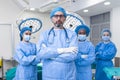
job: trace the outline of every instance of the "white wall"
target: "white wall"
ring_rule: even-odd
[[[82,16],[83,19],[86,25],[90,27],[90,17]],[[90,35],[89,33],[88,40],[90,40]]]
[[[120,57],[120,34],[119,36],[120,32],[120,7],[116,7],[118,8],[114,8],[111,12],[111,28],[112,36],[112,40],[115,44],[117,48],[117,56]]]
[[[83,20],[84,20],[86,25],[90,26],[90,17],[88,17],[82,16]]]
[[[16,20],[16,17],[17,15],[20,11],[16,5],[10,0],[0,0],[0,23],[11,23]]]

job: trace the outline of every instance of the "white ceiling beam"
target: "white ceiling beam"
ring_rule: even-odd
[[[75,0],[73,3],[72,1],[61,6],[65,7],[68,11],[70,11],[75,12],[86,8],[92,6],[93,6],[100,3],[104,2],[106,0]]]
[[[29,5],[26,1],[22,0],[13,0],[17,2],[17,5],[23,8],[28,8],[29,6]]]

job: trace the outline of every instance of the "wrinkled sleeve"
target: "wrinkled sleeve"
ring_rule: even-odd
[[[117,50],[114,44],[110,44],[107,49],[108,50],[103,50],[99,52],[101,53],[97,55],[98,60],[99,59],[106,60],[110,60],[114,58],[116,54]]]
[[[70,62],[75,60],[77,56],[77,53],[73,52],[69,53],[64,53],[55,58],[54,60],[60,62],[66,62],[64,63],[69,62]],[[69,47],[78,47],[78,42],[77,35],[74,33],[71,38],[70,41]]]
[[[91,43],[89,50],[88,57],[83,59],[83,57],[82,59],[79,55],[78,58],[79,56],[78,60],[77,58],[75,62],[79,65],[84,66],[91,65],[95,60],[95,48]],[[79,52],[79,54],[80,54],[80,53]]]
[[[37,65],[40,61],[40,57],[39,57],[37,52],[36,45],[34,45],[33,48],[35,48],[36,57],[34,61],[33,60],[32,65]]]
[[[55,49],[47,47],[46,43],[47,45],[47,35],[45,34],[48,34],[44,32],[44,34],[43,32],[40,36],[40,38],[37,45],[37,52],[38,56],[42,59],[47,59],[54,58],[60,54],[57,53],[57,49],[53,48]],[[42,44],[46,45],[45,49],[44,47],[43,49]]]
[[[97,44],[95,48],[95,53],[99,52],[100,51],[99,48],[101,44],[101,42]]]
[[[16,53],[14,57],[14,58],[19,64],[24,65],[31,65],[31,63],[35,60],[36,56],[34,55],[27,56],[23,55],[26,54],[24,52],[20,47],[19,45],[16,49]]]

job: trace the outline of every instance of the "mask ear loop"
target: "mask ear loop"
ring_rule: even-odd
[[[55,28],[53,27],[52,27],[49,32],[48,35],[48,41],[51,45],[53,43],[55,35],[55,33],[53,29]],[[51,34],[51,32],[53,32],[53,36],[51,37],[53,37],[51,41],[49,38]]]

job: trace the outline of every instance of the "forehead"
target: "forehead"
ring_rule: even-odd
[[[53,15],[64,15],[62,12],[58,11]]]
[[[103,34],[109,34],[109,32],[103,32]]]
[[[86,30],[82,29],[80,29],[79,32],[86,32]]]
[[[32,32],[28,30],[23,33],[30,33]]]
[[[79,30],[78,34],[86,34],[86,31],[84,29],[80,29],[82,30]]]

